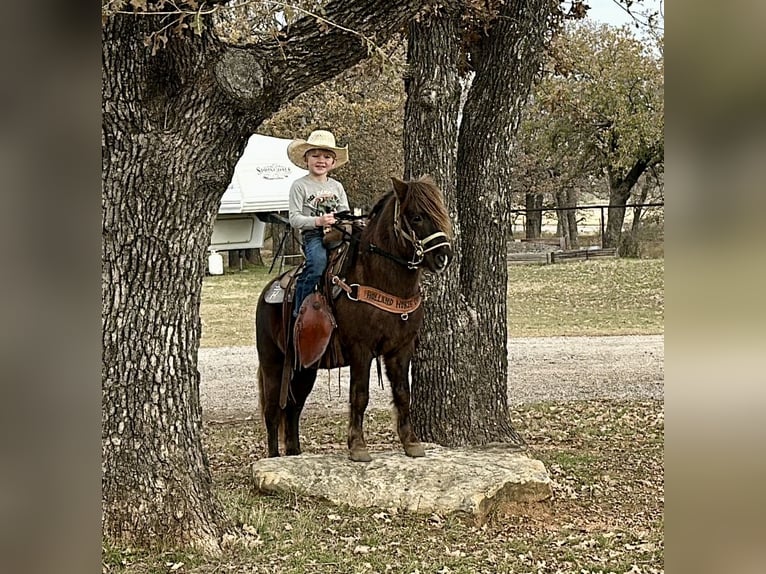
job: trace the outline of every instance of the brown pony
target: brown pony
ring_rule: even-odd
[[[420,302],[420,283],[422,270],[439,273],[446,269],[452,257],[450,243],[451,227],[440,190],[429,177],[406,182],[393,178],[393,189],[379,199],[370,214],[357,241],[352,242],[351,264],[339,284],[345,291],[334,302],[333,312],[338,326],[332,337],[337,337],[343,356],[328,360],[328,353],[313,367],[332,368],[350,365],[350,382],[348,447],[350,460],[365,462],[371,461],[364,437],[363,420],[368,403],[370,368],[373,357],[382,357],[391,386],[397,414],[397,431],[406,454],[412,457],[424,456],[425,452],[410,424],[410,407],[409,369],[416,338],[423,321],[423,308]],[[259,299],[256,314],[256,333],[259,368],[258,378],[261,409],[267,432],[269,457],[279,456],[279,428],[284,430],[285,455],[300,454],[299,417],[317,376],[317,368],[298,369],[293,372],[286,403],[280,408],[280,394],[285,356],[283,340],[282,305],[266,303],[265,296],[278,279],[274,279],[265,288]]]

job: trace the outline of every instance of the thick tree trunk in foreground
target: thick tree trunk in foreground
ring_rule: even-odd
[[[105,537],[141,545],[180,543],[215,551],[225,520],[212,491],[211,478],[201,443],[201,418],[197,356],[200,334],[199,306],[208,244],[221,194],[231,173],[221,166],[230,166],[237,156],[235,126],[218,124],[229,136],[208,125],[209,118],[218,114],[215,100],[202,98],[197,92],[152,83],[152,74],[178,74],[173,58],[180,55],[169,50],[153,58],[147,55],[141,40],[146,31],[136,19],[119,18],[106,28],[103,46],[104,67],[110,71],[104,76],[102,225],[102,317],[103,333],[102,378],[102,526]],[[183,45],[184,55],[203,67],[206,51],[215,51],[198,38]],[[163,98],[166,89],[178,89],[173,106]],[[194,121],[183,113],[194,108]]]
[[[442,190],[453,224],[453,262],[442,275],[435,277],[424,276],[425,318],[412,368],[412,414],[414,430],[421,440],[443,444],[465,444],[470,440],[472,423],[465,410],[464,372],[473,350],[464,347],[461,333],[471,325],[457,288],[461,255],[461,235],[457,207],[456,175],[458,118],[461,90],[457,68],[459,49],[458,17],[445,16],[412,23],[409,31],[407,96],[404,131],[405,177],[430,174]]]
[[[506,243],[510,218],[503,194],[508,187],[504,181],[512,140],[536,70],[542,58],[548,11],[554,7],[550,0],[537,0],[530,2],[512,1],[505,4],[491,31],[473,55],[476,74],[465,105],[460,129],[456,177],[459,220],[459,257],[449,271],[448,281],[439,276],[433,282],[443,282],[429,307],[425,333],[412,372],[416,376],[414,413],[422,438],[448,444],[484,444],[497,441],[523,443],[510,424],[507,402],[506,291],[507,282]],[[455,42],[453,23],[447,15],[411,29],[410,60],[414,75],[408,98],[405,134],[419,131],[409,127],[432,115],[428,105],[451,105],[456,79],[445,42]],[[419,142],[405,141],[406,165],[411,169],[436,169],[455,150],[454,132],[437,124],[426,151],[412,149]],[[435,81],[447,82],[439,89],[429,85]],[[457,270],[460,282],[449,281]]]
[[[206,201],[194,202],[182,199],[179,190],[194,188],[195,184],[184,172],[169,173],[143,153],[149,140],[138,141],[123,137],[119,150],[114,150],[104,174],[105,183],[124,176],[146,192],[143,196],[126,193],[118,186],[105,184],[104,208],[102,256],[103,265],[102,462],[103,529],[106,535],[144,545],[171,540],[215,550],[224,518],[211,491],[211,478],[201,444],[201,410],[199,400],[199,374],[196,364],[200,333],[199,309],[202,277],[206,264],[206,244],[199,239],[210,235],[211,214],[217,210],[217,196],[209,193]],[[143,214],[129,225],[122,216],[126,213]],[[162,157],[167,161],[174,150],[166,149]],[[177,247],[188,245],[184,253]]]
[[[652,179],[648,177],[644,179],[639,195],[635,202],[640,205],[633,208],[633,215],[631,229],[631,233],[635,235],[638,233],[641,227],[642,219],[645,213],[646,208],[642,207],[647,201],[649,193],[653,186]]]
[[[264,266],[263,258],[261,254],[260,248],[254,248],[245,250],[245,258],[248,263],[255,265]]]
[[[255,265],[263,265],[263,260],[259,248],[251,248],[253,249],[229,250],[228,253],[228,267],[231,269],[239,269],[247,263]]]
[[[477,329],[468,344],[476,350],[470,371],[465,374],[472,415],[485,421],[474,429],[473,443],[499,442],[524,443],[510,424],[507,396],[508,387],[507,334],[507,269],[505,239],[510,221],[502,195],[507,188],[500,175],[510,172],[504,166],[512,155],[513,138],[535,74],[543,57],[544,36],[547,26],[547,16],[552,6],[550,0],[512,0],[504,5],[498,19],[476,58],[476,73],[464,109],[459,141],[458,176],[459,201],[464,243],[472,248],[465,251],[460,271],[460,289],[468,305],[476,314]]]
[[[153,56],[143,42],[151,33],[169,25],[161,16],[118,14],[108,17],[102,28],[102,337],[102,535],[118,543],[145,546],[193,546],[215,552],[227,523],[212,491],[211,477],[201,442],[198,358],[201,289],[213,220],[248,136],[281,104],[370,55],[359,37],[336,27],[324,28],[308,17],[291,26],[279,42],[264,42],[248,49],[224,46],[210,32],[211,21],[203,17],[206,28],[201,34],[170,35],[166,45]],[[382,44],[421,7],[415,0],[397,3],[374,0],[352,0],[325,4],[327,19]]]
[[[579,236],[577,220],[577,210],[571,209],[566,211],[566,220],[569,231],[570,248],[575,249],[579,248]],[[576,207],[578,203],[578,195],[576,189],[569,188],[567,191],[567,202],[570,207]]]

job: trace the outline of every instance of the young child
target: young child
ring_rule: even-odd
[[[328,175],[330,171],[348,162],[348,146],[337,147],[334,135],[329,131],[318,130],[311,132],[307,140],[295,139],[288,145],[287,152],[289,159],[300,168],[308,169],[309,173],[293,182],[289,194],[289,219],[291,227],[300,231],[305,259],[305,266],[297,281],[292,316],[296,318],[302,302],[315,288],[327,264],[327,252],[322,241],[324,227],[335,223],[334,213],[349,210],[348,200],[342,184]]]

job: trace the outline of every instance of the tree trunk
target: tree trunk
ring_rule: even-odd
[[[526,222],[526,239],[540,239],[542,230],[542,214],[543,198],[542,194],[530,191],[525,192]]]
[[[236,269],[240,269],[241,259],[240,250],[227,250],[228,260],[228,266],[231,270],[233,268]]]
[[[510,424],[507,397],[507,339],[506,310],[507,276],[505,240],[511,220],[503,194],[506,188],[501,175],[508,173],[507,163],[522,108],[542,56],[548,11],[553,5],[547,0],[513,1],[504,4],[491,32],[473,56],[477,71],[466,100],[458,138],[457,202],[459,245],[471,245],[471,249],[459,249],[460,256],[450,269],[448,278],[435,278],[442,291],[429,302],[426,327],[412,371],[417,376],[414,412],[418,413],[418,430],[424,439],[450,444],[482,444],[501,441],[519,444],[523,442]],[[455,22],[448,14],[411,27],[409,56],[413,77],[408,92],[405,134],[417,133],[416,123],[428,124],[440,108],[450,111],[425,132],[432,134],[427,143],[405,139],[405,165],[437,170],[455,150],[453,109],[456,89],[455,47]],[[454,282],[449,280],[459,271],[459,293]]]
[[[471,416],[476,418],[471,439],[474,443],[503,442],[524,443],[510,424],[507,397],[508,385],[507,336],[507,270],[505,240],[511,215],[503,208],[502,194],[507,190],[500,175],[508,173],[507,163],[513,155],[514,138],[533,79],[542,61],[549,14],[553,4],[548,0],[512,0],[505,3],[487,38],[474,54],[476,73],[464,109],[459,138],[458,166],[459,211],[462,217],[463,241],[472,248],[465,251],[460,271],[460,290],[469,306],[476,314],[476,338],[468,341],[468,346],[477,350],[468,369],[464,372]]]
[[[631,168],[623,174],[608,170],[608,179],[610,190],[610,197],[606,230],[603,242],[603,247],[619,247],[627,202],[635,185],[640,177],[646,170],[664,157],[664,149],[658,144],[647,149],[641,158],[637,160]]]
[[[221,508],[213,495],[211,477],[201,443],[201,414],[197,360],[200,332],[199,307],[208,246],[221,195],[234,169],[222,170],[220,166],[233,166],[240,150],[203,120],[212,107],[192,92],[178,94],[179,106],[164,107],[161,88],[151,83],[153,73],[176,73],[170,52],[151,58],[142,44],[148,23],[134,18],[115,18],[104,28],[103,60],[110,73],[104,75],[102,147],[102,526],[105,537],[144,546],[180,543],[215,552],[226,524]],[[183,48],[200,56],[205,50],[203,39],[194,39]],[[197,122],[190,122],[183,116],[186,109],[195,109]],[[154,89],[154,98],[141,105],[142,98]],[[232,134],[238,134],[234,126],[221,126]]]
[[[245,257],[247,262],[253,265],[263,266],[264,264],[260,249],[261,248],[255,248],[251,249],[245,249]]]
[[[445,15],[410,24],[408,51],[409,75],[405,82],[407,94],[404,122],[404,153],[405,177],[430,174],[442,190],[453,222],[453,261],[444,273],[435,278],[424,277],[425,317],[412,367],[412,417],[414,430],[421,440],[448,445],[465,444],[470,440],[471,421],[465,410],[466,392],[462,366],[470,357],[471,349],[465,349],[463,338],[465,329],[469,328],[468,316],[457,289],[461,255],[461,227],[457,211],[456,175],[458,114],[462,91],[457,72],[457,57],[459,53],[459,34],[457,17]]]
[[[557,210],[557,229],[559,236],[563,238],[565,249],[576,249],[578,245],[578,236],[576,216],[576,210],[571,208],[576,207],[577,201],[577,196],[576,191],[572,187],[555,192],[556,205],[560,208],[568,208]]]
[[[652,186],[650,178],[645,178],[643,185],[642,185],[640,194],[637,202],[639,206],[633,208],[633,217],[631,229],[632,234],[636,237],[639,230],[644,209],[642,206],[647,200],[650,189]]]
[[[225,520],[212,491],[211,478],[201,443],[201,414],[197,360],[200,332],[199,309],[207,248],[220,194],[202,190],[199,181],[186,169],[178,168],[188,148],[164,143],[160,137],[143,134],[128,136],[127,126],[104,120],[103,137],[113,142],[103,168],[102,313],[103,330],[102,385],[102,525],[105,536],[138,545],[182,543],[215,551]],[[198,158],[197,166],[217,170],[223,157]],[[130,188],[120,184],[129,180]]]

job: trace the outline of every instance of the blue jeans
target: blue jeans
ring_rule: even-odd
[[[303,248],[305,259],[304,269],[297,279],[295,295],[293,305],[293,317],[297,317],[298,311],[303,301],[315,288],[327,265],[328,258],[326,249],[323,243],[323,235],[320,228],[319,233],[311,233],[302,235],[304,243]]]

